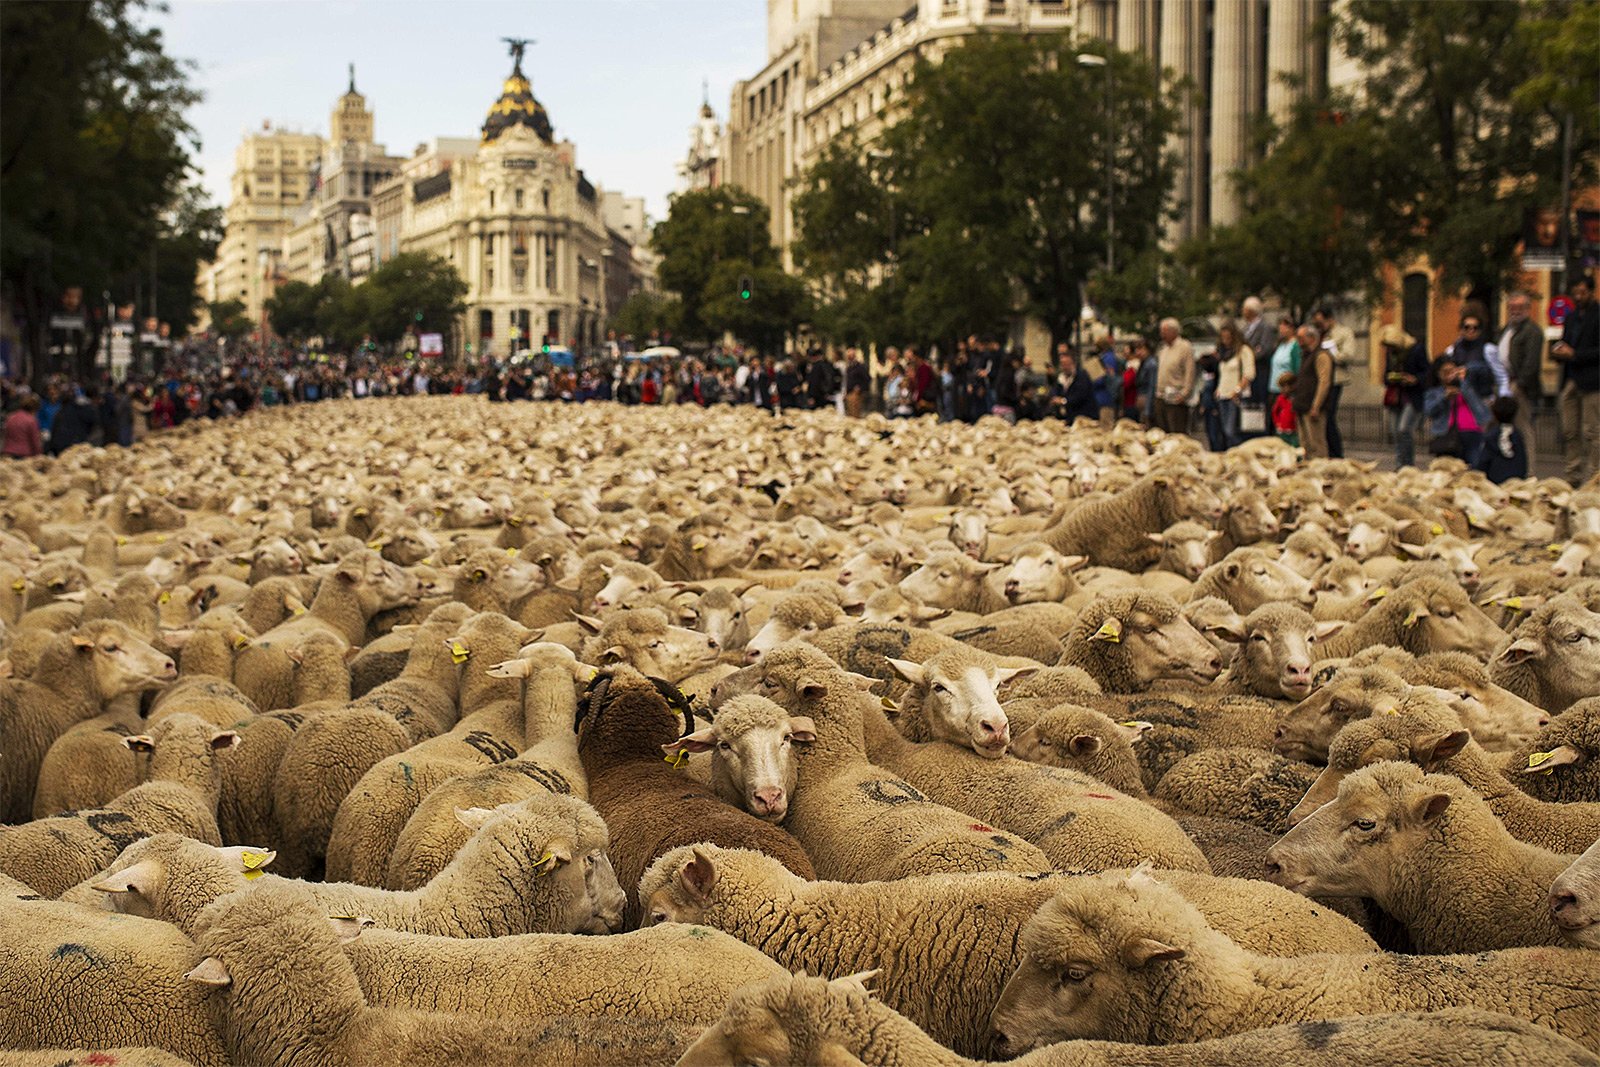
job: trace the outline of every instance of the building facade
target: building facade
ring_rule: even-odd
[[[245,304],[246,316],[259,323],[264,301],[272,292],[286,233],[309,200],[311,176],[321,156],[324,141],[317,135],[268,128],[261,133],[247,136],[236,151],[230,202],[225,213],[225,228],[208,284],[217,301],[238,300]]]
[[[678,164],[679,191],[683,192],[715,188],[721,184],[721,151],[722,129],[708,100],[703,101],[696,123],[690,129],[689,147],[684,160]]]

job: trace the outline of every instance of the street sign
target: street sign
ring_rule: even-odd
[[[1562,325],[1575,309],[1575,303],[1571,298],[1565,295],[1557,295],[1550,300],[1547,311],[1547,321],[1553,325]]]
[[[425,333],[420,335],[418,352],[425,357],[439,357],[443,355],[443,339],[441,333]]]

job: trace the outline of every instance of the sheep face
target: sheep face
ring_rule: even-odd
[[[1354,719],[1364,718],[1395,708],[1406,691],[1405,683],[1388,671],[1376,669],[1369,671],[1342,671],[1326,684],[1304,699],[1286,714],[1276,729],[1273,751],[1286,758],[1320,763],[1326,760],[1330,744],[1341,729]]]
[[[1181,518],[1204,523],[1215,523],[1225,515],[1223,503],[1212,486],[1199,473],[1185,472],[1180,474],[1164,476],[1163,486],[1173,497],[1173,505],[1170,510]]]
[[[610,859],[603,850],[595,849],[584,854],[582,864],[586,900],[590,914],[588,921],[581,924],[575,932],[586,934],[604,934],[622,931],[627,898],[621,887]]]
[[[944,552],[931,557],[898,584],[899,591],[905,596],[937,608],[957,610],[967,607],[975,597],[977,588],[987,574],[1001,566],[996,563],[981,563],[954,553]]]
[[[1270,605],[1251,613],[1236,636],[1241,640],[1240,658],[1257,695],[1299,701],[1309,696],[1312,686],[1313,649],[1318,640],[1330,636],[1345,626],[1342,621],[1316,622],[1307,613],[1282,605]]]
[[[794,595],[779,604],[768,619],[746,643],[744,657],[745,663],[756,663],[778,646],[790,641],[806,641],[819,632],[845,620],[844,612],[834,603],[819,596],[802,594]]]
[[[907,705],[919,703],[935,738],[971,749],[984,757],[997,758],[1004,754],[1010,742],[1009,722],[996,696],[998,686],[1011,679],[1033,672],[1026,669],[1006,669],[974,661],[974,657],[963,650],[952,650],[935,656],[923,664],[890,658],[888,662],[897,674],[913,685],[904,698]]]
[[[1339,556],[1337,545],[1327,533],[1316,526],[1296,531],[1285,543],[1280,562],[1302,576],[1309,579],[1321,568]]]
[[[690,733],[663,748],[669,755],[680,751],[712,753],[712,786],[719,796],[766,821],[778,823],[785,819],[798,774],[793,748],[815,740],[815,727],[810,717],[789,715],[784,709],[761,697],[747,696],[721,707],[715,725]]]
[[[660,857],[641,879],[640,891],[643,904],[641,926],[646,927],[669,922],[699,924],[719,900],[719,884],[723,875],[718,858],[722,850],[705,844],[675,850]]]
[[[1440,561],[1448,567],[1463,587],[1470,593],[1476,592],[1481,583],[1481,571],[1475,559],[1476,552],[1484,545],[1481,541],[1469,542],[1449,535],[1437,537],[1422,547],[1405,544],[1398,545],[1401,550],[1414,558]]]
[[[1550,715],[1532,703],[1486,680],[1477,678],[1456,678],[1448,689],[1439,688],[1429,690],[1451,708],[1476,741],[1490,751],[1504,751],[1516,747],[1533,736],[1550,721]]]
[[[1229,531],[1235,544],[1246,545],[1277,539],[1281,524],[1262,496],[1256,492],[1247,492],[1237,497],[1228,504],[1225,519]]]
[[[99,693],[105,699],[156,688],[176,678],[176,668],[172,659],[143,640],[128,627],[116,622],[106,620],[82,626],[71,638],[79,656],[92,657],[92,668]]]
[[[1461,651],[1486,662],[1504,640],[1505,634],[1482,609],[1477,606],[1458,585],[1452,584],[1432,589],[1424,596],[1412,600],[1402,625],[1408,629],[1415,627],[1421,632],[1408,644],[1413,650]],[[1589,652],[1598,662],[1594,674],[1600,681],[1600,645],[1590,647]]]
[[[602,570],[608,580],[593,599],[592,606],[595,611],[601,611],[612,606],[632,602],[642,594],[652,593],[662,588],[663,582],[650,568],[636,564],[621,564],[614,566],[602,565]]]
[[[1181,524],[1185,529],[1177,533],[1172,528],[1162,533],[1145,535],[1162,549],[1155,567],[1178,574],[1192,581],[1199,578],[1210,562],[1209,554],[1211,543],[1221,534],[1216,531],[1207,531],[1194,524]]]
[[[899,553],[885,545],[871,546],[845,559],[841,565],[838,577],[839,585],[849,585],[854,582],[873,583],[881,587],[895,584],[899,577]]]
[[[1552,707],[1565,707],[1579,699],[1600,694],[1600,614],[1589,610],[1571,598],[1564,597],[1539,611],[1544,624],[1542,631],[1530,621],[1518,630],[1522,634],[1498,653],[1497,660],[1511,666],[1533,661],[1543,677],[1547,695],[1553,698]]]
[[[1375,521],[1360,519],[1352,523],[1346,535],[1345,552],[1360,563],[1380,555],[1392,554],[1396,541],[1394,528]]]
[[[750,638],[745,605],[731,590],[712,588],[699,597],[698,601],[680,611],[680,620],[692,628],[713,638],[725,652],[738,652],[744,649]]]
[[[658,619],[632,628],[617,635],[617,642],[601,649],[595,662],[601,665],[626,662],[648,676],[660,677],[675,684],[716,664],[721,649],[715,639],[693,630],[668,624],[657,612]]]
[[[1340,782],[1334,798],[1308,814],[1268,851],[1265,862],[1266,879],[1305,896],[1386,897],[1395,874],[1433,834],[1453,798],[1425,778],[1420,767],[1387,761],[1353,772]]]
[[[852,1059],[837,1043],[829,1043],[827,1056],[797,1058],[782,1018],[766,1005],[765,987],[736,991],[716,1024],[701,1034],[676,1062],[676,1067],[720,1067],[727,1064],[769,1064],[802,1062],[847,1063]]]
[[[1121,628],[1121,642],[1126,647],[1129,661],[1141,682],[1145,684],[1161,679],[1195,682],[1200,685],[1209,685],[1221,671],[1221,659],[1211,645],[1189,621],[1181,615],[1164,622],[1142,611],[1134,610]]]
[[[1550,889],[1549,904],[1552,918],[1568,940],[1577,946],[1600,950],[1600,841],[1596,841],[1557,878]]]
[[[1060,602],[1078,588],[1071,572],[1087,561],[1087,556],[1063,556],[1047,546],[1040,545],[1016,557],[1005,572],[1003,580],[1003,594],[1010,603],[1016,605],[1039,602]]]
[[[930,607],[902,594],[896,586],[878,591],[868,598],[861,619],[865,623],[889,624],[913,627],[949,614],[949,610]]]
[[[252,572],[262,577],[275,575],[298,574],[304,570],[304,562],[299,553],[283,538],[274,538],[259,547],[255,554]]]
[[[971,509],[962,509],[953,514],[950,521],[947,535],[950,541],[963,553],[973,559],[981,560],[988,544],[988,529],[987,518],[982,512]]]
[[[1551,567],[1552,576],[1559,579],[1576,579],[1582,577],[1600,577],[1600,533],[1584,533],[1576,536],[1564,547]]]
[[[416,604],[424,593],[419,580],[399,567],[382,559],[377,553],[369,550],[363,550],[341,559],[334,573],[334,579],[353,586],[368,615],[374,615],[381,611]]]
[[[1238,553],[1216,565],[1220,585],[1227,600],[1241,613],[1247,613],[1265,605],[1275,603],[1299,604],[1309,609],[1315,604],[1316,595],[1309,579],[1263,553],[1247,549],[1244,554]]]
[[[1153,724],[1145,721],[1112,722],[1100,713],[1068,703],[1047,711],[1025,730],[1015,736],[1010,751],[1017,758],[1047,766],[1088,771],[1088,761],[1099,755],[1113,736],[1136,746]]]
[[[440,542],[431,531],[415,523],[408,523],[396,529],[385,538],[381,553],[385,559],[402,566],[412,566],[435,555],[440,549]]]

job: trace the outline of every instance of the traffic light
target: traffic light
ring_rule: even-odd
[[[424,317],[423,312],[419,310],[414,313],[414,318],[417,323],[421,323]]]
[[[739,280],[739,298],[743,301],[747,302],[752,299],[753,291],[753,284],[750,276],[742,276]]]

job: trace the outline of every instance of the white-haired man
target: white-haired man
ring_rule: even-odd
[[[1189,402],[1197,377],[1196,358],[1191,343],[1182,337],[1180,323],[1174,318],[1164,318],[1159,325],[1161,344],[1157,353],[1157,390],[1155,410],[1155,426],[1170,433],[1187,434],[1189,421]]]

